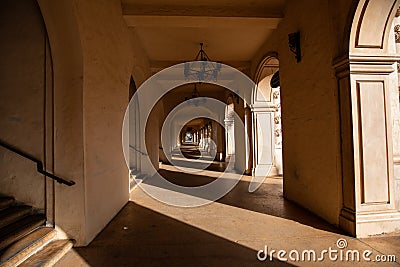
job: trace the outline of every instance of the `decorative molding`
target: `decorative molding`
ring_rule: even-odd
[[[257,64],[257,70],[254,75],[253,80],[257,85],[260,81],[260,77],[262,73],[263,69],[268,62],[269,61],[272,59],[276,59],[279,61],[277,52],[269,52],[263,56],[261,61]],[[279,68],[279,64],[278,63],[277,68]]]
[[[277,137],[277,138],[281,136],[282,130],[280,129],[276,129],[275,132],[275,137]]]
[[[280,124],[281,120],[281,116],[276,116],[274,119],[275,124]]]
[[[382,207],[391,205],[391,187],[392,185],[390,181],[391,174],[390,171],[391,158],[388,145],[388,137],[389,139],[387,116],[387,100],[386,87],[387,85],[384,80],[376,79],[378,80],[362,80],[356,80],[357,108],[358,126],[359,148],[360,194],[361,209],[367,211],[373,209],[382,209]],[[361,93],[362,90],[367,90],[367,88],[363,89],[362,85],[371,84],[373,83],[380,84],[379,88],[382,90],[382,106],[385,116],[384,127],[385,145],[384,143],[385,151],[385,156],[387,187],[385,193],[387,198],[385,199],[372,201],[367,199],[366,190],[365,169],[371,161],[371,157],[366,163],[365,155],[369,155],[364,150],[364,139],[368,141],[368,134],[366,139],[363,127],[364,123],[363,114],[366,112],[363,109],[361,104],[363,101]],[[384,175],[381,173],[380,175],[383,180]],[[371,119],[367,115],[367,120]],[[374,87],[375,90],[379,89]]]
[[[360,16],[358,20],[355,42],[355,48],[360,48],[379,49],[383,49],[384,47],[384,43],[389,22],[390,18],[390,14],[392,14],[393,10],[394,9],[396,5],[396,1],[393,1],[393,3],[389,11],[383,28],[382,31],[378,31],[378,32],[382,32],[382,34],[380,38],[380,43],[379,45],[369,44],[361,44],[360,42],[361,32],[361,28],[363,24],[366,20],[365,19],[365,15],[367,11],[368,7],[371,2],[370,0],[366,0],[362,8]]]
[[[369,4],[369,0],[366,0],[364,3],[359,20],[358,22],[356,34],[356,42],[355,47],[358,48],[370,48],[375,49],[373,48],[382,49],[383,47],[383,38],[380,46],[372,45],[360,45],[360,35],[362,23],[363,23],[366,11]],[[383,32],[383,36],[384,38],[384,34]]]
[[[332,63],[332,66],[335,71],[336,77],[339,79],[346,78],[350,76],[350,69],[349,60],[348,56],[344,56],[346,57],[342,57],[334,59]]]
[[[398,24],[399,25],[395,25],[394,30],[395,35],[395,39],[396,43],[400,43],[400,25]]]
[[[350,208],[344,207],[341,210],[341,216],[347,219],[348,220],[355,222],[356,218],[356,214],[355,211],[348,209]]]
[[[365,56],[351,55],[348,61],[350,68],[350,74],[389,74],[395,72],[397,68],[397,63],[400,59],[400,57],[396,55],[384,56]]]
[[[385,212],[379,213],[373,213],[369,212],[359,213],[355,216],[357,216],[357,222],[360,223],[366,223],[377,222],[382,221],[380,222],[389,221],[400,221],[400,212],[392,210],[390,210]]]
[[[260,102],[249,106],[251,111],[254,112],[270,112],[272,113],[278,111],[280,106],[279,104],[273,104],[270,102]]]
[[[273,98],[275,99],[279,99],[280,94],[279,90],[275,91],[273,93]]]
[[[349,57],[348,61],[349,61],[352,63],[360,62],[367,63],[392,63],[396,61],[400,61],[400,55],[384,55],[380,56],[372,55],[363,55],[351,54]],[[344,58],[342,61],[346,61]]]
[[[397,65],[393,63],[389,65],[382,65],[378,64],[374,65],[358,64],[351,64],[350,69],[350,73],[353,74],[389,74],[395,72],[396,70]]]

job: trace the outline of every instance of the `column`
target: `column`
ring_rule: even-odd
[[[365,237],[369,235],[395,231],[400,226],[400,213],[396,204],[395,178],[394,173],[393,140],[393,120],[391,116],[391,101],[390,97],[397,89],[397,65],[396,58],[384,57],[358,56],[339,62],[336,67],[339,84],[339,90],[341,125],[342,153],[342,183],[343,205],[340,217],[340,226],[349,233],[358,237]]]
[[[274,133],[274,118],[275,106],[270,102],[257,102],[251,106],[252,116],[252,123],[253,127],[252,131],[253,151],[253,165],[252,176],[268,176],[273,165],[275,140]],[[260,134],[263,133],[263,136]]]
[[[252,118],[251,109],[247,106],[245,109],[245,127],[246,135],[245,135],[248,139],[249,140],[245,143],[246,147],[246,168],[245,173],[249,175],[251,175],[253,166],[253,158],[252,131]]]

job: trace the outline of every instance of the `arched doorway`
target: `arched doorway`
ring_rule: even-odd
[[[399,167],[394,159],[399,156],[398,132],[398,112],[393,112],[398,106],[398,99],[397,62],[398,58],[393,40],[392,22],[400,3],[394,0],[390,1],[371,1],[363,0],[358,3],[351,28],[349,50],[349,57],[335,64],[339,87],[339,91],[342,150],[342,207],[340,217],[340,226],[352,235],[360,237],[394,231],[400,226],[399,200],[400,178],[398,171]]]
[[[277,57],[269,56],[261,62],[256,78],[256,87],[254,92],[251,106],[253,127],[252,131],[253,149],[253,168],[252,172],[253,176],[270,176],[283,174],[282,151],[282,136],[281,117],[280,94],[279,71],[279,62]],[[268,136],[262,136],[261,133],[266,133]]]
[[[1,88],[0,99],[1,114],[0,121],[1,132],[0,137],[1,142],[11,146],[29,155],[43,163],[43,167],[46,171],[53,172],[55,167],[54,154],[55,133],[54,106],[54,98],[53,64],[49,40],[40,9],[36,0],[12,1],[2,1],[2,7],[0,14],[2,22],[0,29],[2,40],[0,47],[1,54],[0,75],[0,84]],[[35,169],[35,165],[29,160],[0,147],[0,186],[2,194],[12,196],[19,201],[26,203],[45,213],[49,223],[54,224],[54,191],[55,185],[54,181],[41,174]]]

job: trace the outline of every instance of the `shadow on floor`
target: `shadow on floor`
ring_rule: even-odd
[[[242,179],[229,194],[218,200],[217,202],[236,207],[295,221],[314,228],[334,233],[343,234],[341,230],[323,220],[307,210],[283,198],[283,179],[279,177],[274,178],[268,178],[269,182],[262,185],[255,193],[248,193],[249,182]],[[214,181],[217,178],[195,174],[190,174],[162,169],[158,172],[168,181],[174,184],[187,187],[193,187],[205,185]],[[171,189],[155,182],[151,177],[144,181],[145,184],[164,188],[169,190]],[[207,195],[196,195],[196,197],[201,197],[207,199]],[[221,177],[217,179],[225,179]]]
[[[75,249],[79,256],[85,260],[88,265],[96,267],[105,266],[217,266],[292,266],[293,265],[275,260],[271,262],[258,262],[257,257],[257,252],[253,250],[176,220],[143,207],[130,201],[107,227],[103,230],[89,246]],[[69,264],[73,264],[73,259],[67,259]]]
[[[162,162],[165,164],[176,166],[191,168],[202,170],[206,169],[207,170],[221,172],[225,171],[228,164],[224,162],[217,161],[213,158],[206,152],[201,153],[199,147],[192,145],[186,145],[180,147],[178,152],[177,148],[172,154],[173,159],[171,161],[173,162]],[[202,160],[203,162],[198,161]]]
[[[228,165],[224,162],[217,162],[215,161],[209,164],[201,163],[197,163],[194,161],[190,162],[190,161],[181,160],[177,159],[173,159],[171,164],[170,162],[164,163],[165,164],[173,166],[176,166],[190,168],[201,170],[206,170],[220,172],[224,172],[227,166]]]

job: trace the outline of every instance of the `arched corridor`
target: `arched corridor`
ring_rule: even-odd
[[[371,256],[386,256],[388,266],[400,263],[400,0],[205,0],[201,2],[190,0],[58,0],[4,0],[1,11],[0,122],[0,266],[35,266],[44,262],[61,266],[230,266],[284,265],[295,266],[352,266],[343,260],[283,260],[294,250],[302,251],[311,259],[310,250],[338,249],[339,253],[371,250]],[[357,265],[381,265],[363,258]],[[272,253],[273,260],[265,262],[267,256],[262,249]]]

